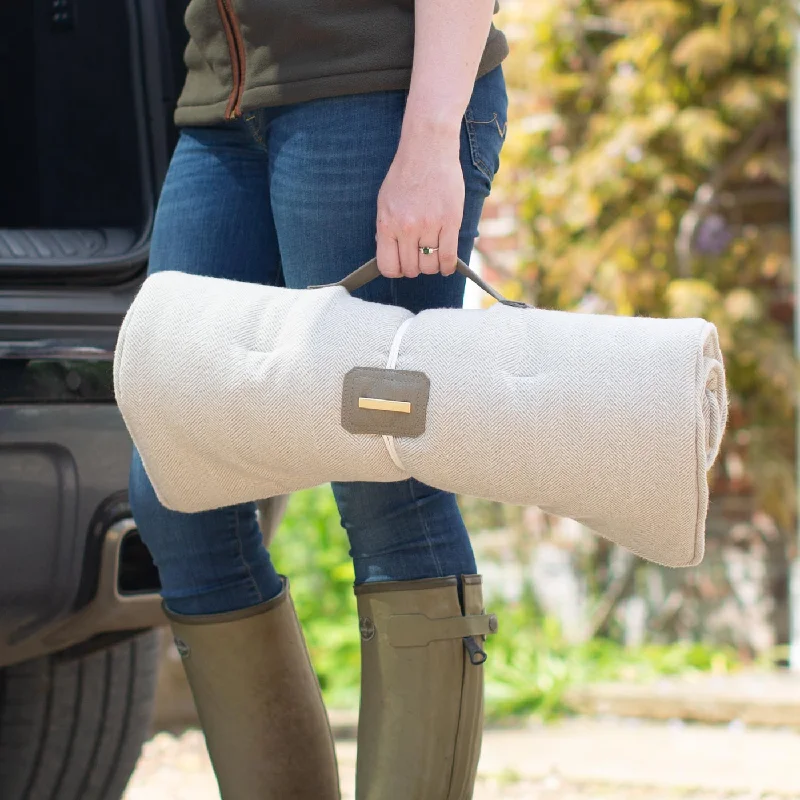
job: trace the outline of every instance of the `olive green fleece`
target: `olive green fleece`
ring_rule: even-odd
[[[184,19],[191,38],[184,54],[188,74],[174,115],[177,125],[202,125],[213,124],[256,108],[303,102],[322,98],[378,91],[407,90],[410,82],[414,37],[414,0],[191,0]],[[504,34],[492,26],[476,77],[480,77],[498,66],[509,52]]]

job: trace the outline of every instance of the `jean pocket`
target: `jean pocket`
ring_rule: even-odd
[[[499,168],[501,150],[506,137],[508,101],[502,67],[498,67],[477,81],[464,117],[469,141],[470,153],[473,166],[483,174],[491,182]]]

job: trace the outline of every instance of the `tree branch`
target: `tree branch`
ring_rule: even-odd
[[[625,564],[623,570],[612,581],[604,592],[591,616],[587,626],[586,635],[587,640],[595,637],[608,623],[619,602],[631,586],[637,564],[637,558],[627,551],[623,551],[625,559]]]
[[[725,185],[744,165],[776,128],[774,120],[765,120],[752,131],[749,136],[720,163],[707,182],[700,185],[696,191],[692,202],[680,220],[675,245],[675,250],[678,260],[679,271],[682,277],[690,277],[692,261],[692,242],[697,228],[702,220],[717,203],[719,192]]]

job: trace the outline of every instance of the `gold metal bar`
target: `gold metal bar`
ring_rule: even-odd
[[[358,407],[364,409],[394,412],[401,413],[410,414],[412,410],[411,403],[404,401],[397,401],[375,398],[363,397],[359,397]]]

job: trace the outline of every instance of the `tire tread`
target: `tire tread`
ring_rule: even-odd
[[[79,655],[62,654],[27,662],[0,670],[0,799],[5,800],[119,800],[134,768],[151,723],[159,654],[159,632],[146,630],[103,649]]]

